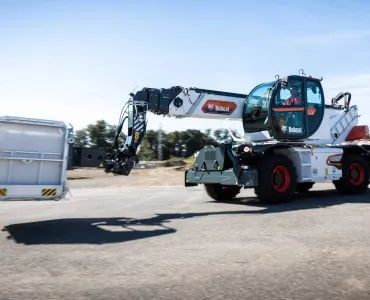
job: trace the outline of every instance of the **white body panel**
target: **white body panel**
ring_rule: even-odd
[[[67,190],[66,169],[67,171],[69,145],[73,140],[65,123],[57,121],[11,117],[0,117],[0,200],[11,199],[58,199],[63,198]],[[43,192],[47,194],[43,196],[42,189],[56,189],[56,191]]]
[[[212,91],[207,92],[185,88],[175,97],[181,99],[182,103],[178,108],[176,105],[176,99],[170,103],[168,117],[186,118],[184,117],[199,118],[237,121],[242,124],[243,120],[243,112],[246,101],[246,96],[231,94],[220,95],[216,92],[212,94]],[[351,107],[348,111],[340,109],[328,108],[324,108],[324,116],[321,125],[314,134],[304,141],[306,144],[317,145],[321,145],[337,143],[343,143],[351,129],[358,124],[358,109],[356,105]],[[238,130],[239,138],[233,137],[234,140],[240,142],[256,142],[267,141],[272,139],[268,131],[243,134]]]
[[[333,148],[329,147],[317,148],[304,148],[298,147],[288,151],[292,152],[288,154],[286,149],[280,149],[276,152],[281,152],[291,158],[294,164],[297,171],[298,177],[298,182],[315,182],[337,180],[342,176],[342,171],[334,166],[327,163],[327,161],[331,156],[336,155],[339,159],[344,151],[340,148]]]
[[[335,167],[327,164],[328,158],[333,155],[341,155],[343,152],[343,150],[339,148],[315,148],[311,155],[311,167],[312,181],[316,182],[320,181],[331,180],[339,180],[342,175],[342,171]]]
[[[177,97],[183,100],[183,105],[177,108],[174,101],[170,104],[169,109],[169,116],[174,117],[187,117],[196,118],[219,119],[223,119],[228,118],[241,121],[242,119],[244,104],[247,98],[243,97],[239,97],[220,95],[211,94],[205,93],[199,93],[193,90],[188,91],[185,89]],[[223,101],[227,101],[235,104],[235,108],[234,110],[226,105],[222,106],[218,106],[213,104],[207,105],[209,112],[205,112],[201,109],[205,107],[205,105],[208,100]],[[226,110],[229,109],[229,112]],[[225,109],[222,111],[220,110]]]
[[[59,200],[63,199],[67,192],[67,187],[62,185],[8,185],[5,186],[6,192],[6,196],[0,196],[0,200],[9,200],[14,201],[21,200],[19,201],[30,200]],[[43,189],[49,190],[51,191],[55,190],[55,195],[45,196],[41,195]],[[5,189],[3,185],[1,185],[1,189]]]
[[[318,142],[331,143],[333,140],[332,136],[330,132],[330,128],[334,125],[333,122],[332,118],[336,116],[339,116],[337,115],[343,111],[340,111],[326,108],[325,110],[324,108],[324,116],[321,124],[319,128],[308,140],[309,143],[311,140],[316,143],[318,139],[319,140],[321,140]]]
[[[331,143],[339,144],[343,143],[348,135],[352,128],[358,125],[358,109],[356,105],[353,105],[348,111],[326,108],[324,111],[324,117],[322,123],[317,131],[310,137],[304,141],[308,144],[333,144]]]

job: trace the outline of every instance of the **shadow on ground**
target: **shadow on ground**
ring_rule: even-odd
[[[124,218],[80,218],[58,219],[26,223],[14,224],[4,227],[3,230],[9,233],[8,238],[13,240],[17,243],[29,245],[46,244],[96,244],[119,243],[158,236],[175,233],[176,229],[165,226],[173,220],[186,219],[218,215],[256,215],[282,213],[300,210],[315,209],[350,203],[360,203],[369,204],[370,200],[369,193],[358,196],[346,196],[340,195],[335,191],[312,191],[303,197],[299,197],[294,201],[289,203],[270,205],[263,205],[250,198],[243,198],[237,199],[231,202],[216,202],[217,204],[226,206],[230,209],[230,205],[242,205],[253,208],[252,210],[220,211],[213,212],[158,214],[150,218],[140,219]],[[259,207],[262,209],[255,209]]]
[[[258,201],[257,197],[238,197],[230,201],[210,201],[208,202],[223,204],[245,205],[266,208],[257,212],[260,213],[274,213],[298,210],[320,208],[348,203],[370,203],[370,189],[366,193],[359,195],[344,195],[339,193],[334,189],[327,190],[311,191],[310,192],[301,194],[297,193],[292,201],[285,203],[268,204]]]
[[[81,180],[94,179],[91,177],[75,177],[71,176],[73,177],[67,177],[67,180]]]

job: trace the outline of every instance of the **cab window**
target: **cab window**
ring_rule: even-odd
[[[281,85],[275,97],[275,106],[279,106],[284,105],[284,106],[293,105],[297,106],[298,105],[304,105],[302,96],[303,84],[302,80],[296,79],[298,80],[289,80],[288,84],[284,85]]]
[[[269,126],[268,121],[267,123],[269,102],[268,101],[269,93],[271,88],[275,82],[271,82],[262,84],[253,89],[247,98],[247,100],[244,108],[243,119],[244,132],[257,132],[263,130],[267,130]]]
[[[323,92],[320,85],[317,81],[311,80],[307,80],[306,96],[307,102],[307,133],[310,135],[314,133],[317,129],[322,121],[324,110],[324,97]]]
[[[318,107],[323,105],[324,104],[323,97],[320,85],[317,82],[308,80],[307,83],[307,99],[308,107]]]
[[[306,133],[305,129],[304,102],[304,94],[303,81],[300,77],[296,79],[291,79],[286,83],[282,82],[275,95],[273,100],[271,121],[272,123],[273,130],[278,138],[300,138],[304,137]]]

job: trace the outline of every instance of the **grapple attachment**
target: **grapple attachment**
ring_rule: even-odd
[[[119,123],[112,147],[106,150],[104,164],[105,172],[120,175],[128,176],[135,165],[139,162],[138,151],[139,146],[145,134],[147,124],[146,115],[148,108],[148,103],[145,101],[136,101],[132,96],[123,109],[120,118]],[[128,120],[128,134],[124,145],[119,145],[118,139],[123,127],[125,120]]]

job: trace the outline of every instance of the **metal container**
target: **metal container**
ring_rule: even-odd
[[[99,149],[84,147],[74,147],[73,152],[74,150],[73,161],[75,167],[88,168],[97,168],[101,165],[105,158],[105,150],[103,149]]]
[[[0,118],[0,200],[18,199],[23,200],[33,199],[42,200],[56,200],[64,198],[68,190],[66,171],[68,165],[70,144],[73,143],[73,131],[69,129],[65,123],[59,121],[14,117],[5,116]]]

